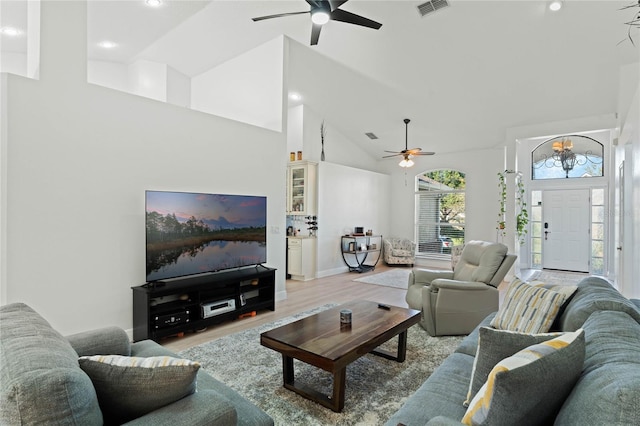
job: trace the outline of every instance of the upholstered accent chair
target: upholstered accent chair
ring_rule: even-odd
[[[479,241],[470,241],[465,244],[452,271],[444,270],[413,269],[409,276],[408,288],[406,300],[410,307],[422,311],[421,325],[432,336],[468,334],[489,314],[498,310],[499,304],[499,293],[497,288],[516,260],[516,255],[508,254],[505,244]]]
[[[390,265],[409,265],[413,266],[415,262],[415,245],[413,241],[405,238],[392,238],[383,238],[383,257],[385,262]]]

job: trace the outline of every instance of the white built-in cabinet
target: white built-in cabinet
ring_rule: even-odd
[[[289,163],[288,168],[287,179],[287,215],[301,215],[310,216],[317,215],[317,194],[316,190],[317,184],[317,163],[305,161],[297,161]]]
[[[317,239],[313,237],[301,238],[293,237],[289,237],[287,242],[288,256],[288,272],[293,280],[307,281],[315,278],[316,272],[316,263]]]

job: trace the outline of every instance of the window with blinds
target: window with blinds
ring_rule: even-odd
[[[450,257],[451,247],[464,244],[465,238],[465,175],[459,171],[451,170],[437,170],[416,176],[416,227],[417,255],[426,257],[446,259]]]

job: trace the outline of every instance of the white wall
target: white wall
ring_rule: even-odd
[[[640,206],[640,84],[637,78],[624,80],[627,84],[621,84],[620,92],[628,96],[633,93],[629,98],[629,106],[624,115],[626,119],[622,122],[619,143],[625,150],[625,180],[628,184],[627,193],[631,195],[630,200],[626,200],[625,233],[625,238],[623,246],[624,266],[624,281],[621,287],[622,293],[629,297],[640,298],[640,255]],[[637,76],[638,64],[634,64],[634,68]]]
[[[186,75],[167,65],[167,74],[166,89],[167,97],[166,101],[171,104],[187,108],[190,108],[191,98],[191,79]]]
[[[388,175],[362,170],[328,162],[320,162],[318,166],[318,264],[318,277],[326,276],[348,271],[348,269],[342,258],[340,248],[340,237],[353,231],[355,226],[361,226],[365,229],[372,229],[374,234],[384,236],[388,235],[391,208],[390,203],[391,183]]]
[[[324,146],[325,154],[325,161],[346,166],[373,171],[378,171],[378,162],[365,151],[364,151],[341,133],[329,120],[324,120],[322,116],[306,105],[303,105],[303,155],[305,159],[318,162],[321,161],[322,146],[320,132],[321,123],[324,121],[325,127],[325,142]]]
[[[404,169],[398,166],[399,160],[383,160],[379,162],[391,175],[391,186],[392,190],[391,201],[392,206],[390,235],[399,237],[415,239],[415,178],[418,174],[439,169],[454,169],[466,174],[466,211],[465,234],[466,240],[475,240],[496,241],[496,221],[499,208],[498,203],[497,173],[504,170],[502,149],[489,149],[487,150],[473,150],[456,153],[447,153],[415,158],[416,165],[408,169]],[[431,266],[449,266],[436,261],[421,261],[420,265]]]
[[[161,63],[145,60],[137,60],[128,66],[128,74],[129,92],[141,96],[160,101],[167,101],[167,66]]]
[[[132,287],[145,282],[144,238],[144,189],[152,189],[259,195],[268,196],[268,230],[285,228],[285,193],[286,141],[282,134],[90,84],[86,80],[86,4],[82,2],[42,2],[42,48],[40,82],[9,75],[3,91],[2,138],[2,199],[0,271],[0,303],[22,301],[34,307],[56,328],[64,334],[107,325],[116,325],[127,329],[132,327]],[[268,265],[277,268],[276,289],[279,298],[284,297],[285,237],[271,232],[268,236]],[[238,140],[253,154],[242,157],[242,165],[238,165]]]
[[[197,76],[192,77],[191,105],[193,109],[225,117],[278,131],[282,130],[283,56],[284,38],[280,36],[218,66]]]
[[[104,61],[88,60],[87,77],[87,81],[91,83],[117,90],[125,91],[129,91],[128,74],[128,68],[126,65],[119,63]]]
[[[0,59],[0,72],[12,73],[13,74],[27,76],[27,55],[22,53],[6,52],[2,52]]]
[[[294,152],[297,156],[297,151],[303,151],[304,147],[303,124],[305,105],[298,105],[288,109],[287,118],[287,152]],[[307,159],[308,152],[303,152],[304,159]]]
[[[156,62],[139,60],[129,65],[115,62],[89,60],[87,71],[87,81],[91,83],[117,90],[123,91],[184,107],[189,108],[191,101],[191,79],[168,65]]]

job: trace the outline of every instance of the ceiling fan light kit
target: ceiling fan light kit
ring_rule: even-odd
[[[319,25],[323,25],[327,23],[330,19],[330,17],[329,13],[328,13],[323,10],[318,10],[314,12],[311,12],[311,19],[313,23]]]
[[[317,45],[319,40],[320,33],[323,25],[332,20],[365,27],[377,30],[383,25],[380,23],[350,12],[340,9],[341,6],[349,0],[305,0],[311,8],[309,11],[283,13],[253,18],[251,19],[255,22],[268,19],[309,13],[311,16],[312,28],[310,45]]]
[[[407,168],[412,167],[415,163],[411,160],[409,156],[406,156],[399,164],[400,167]]]

